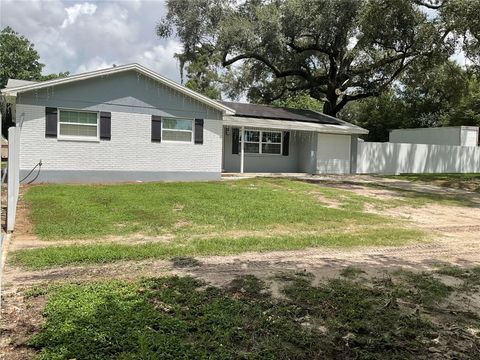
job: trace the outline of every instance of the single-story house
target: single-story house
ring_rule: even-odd
[[[24,177],[41,162],[31,176],[38,182],[98,182],[188,180],[219,180],[223,172],[271,172],[344,173],[355,172],[357,141],[358,135],[367,134],[366,130],[338,119],[314,111],[277,108],[268,106],[216,101],[176,83],[138,64],[129,64],[42,82],[10,81],[2,92],[13,106],[16,126],[20,128],[20,178]]]

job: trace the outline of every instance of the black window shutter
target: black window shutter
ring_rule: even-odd
[[[45,134],[46,137],[57,137],[57,116],[58,112],[57,108],[50,107],[46,107],[45,110],[45,117],[46,121]]]
[[[161,118],[162,117],[153,115],[152,117],[151,132],[151,141],[154,142],[161,142]]]
[[[202,119],[195,119],[195,126],[194,137],[195,135],[194,143],[197,144],[203,144],[203,136],[204,120]]]
[[[283,135],[282,156],[288,156],[289,154],[289,144],[290,132],[284,132]]]
[[[239,152],[239,143],[240,139],[239,132],[239,128],[233,128],[232,131],[232,154],[238,154]]]
[[[105,140],[110,140],[111,138],[111,113],[109,112],[100,112],[100,139]]]

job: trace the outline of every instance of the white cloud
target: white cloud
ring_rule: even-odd
[[[64,21],[61,26],[61,28],[64,28],[75,23],[77,19],[80,15],[92,15],[96,12],[97,8],[98,7],[94,4],[88,3],[79,4],[77,3],[70,7],[65,8],[65,9],[67,13],[67,17]]]
[[[108,62],[104,59],[98,56],[96,56],[85,63],[78,66],[74,73],[80,73],[92,71],[111,67],[115,64],[117,64],[117,62]]]
[[[68,71],[76,73],[129,63],[137,62],[175,81],[180,81],[178,64],[173,55],[181,49],[180,43],[175,39],[159,39],[155,33],[155,25],[166,12],[164,0],[141,1],[137,0],[112,0],[108,1],[92,0],[85,1],[61,0],[0,0],[0,27],[10,26],[33,42],[41,57],[40,61],[45,64],[44,73],[61,72]]]

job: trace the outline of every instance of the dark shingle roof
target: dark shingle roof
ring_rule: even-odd
[[[219,101],[223,104],[236,111],[235,117],[246,117],[268,119],[285,120],[306,122],[322,124],[330,124],[339,125],[343,123],[334,117],[310,110],[275,107],[266,105],[252,104],[233,102]]]

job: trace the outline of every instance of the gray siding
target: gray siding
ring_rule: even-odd
[[[257,172],[261,173],[270,172],[298,172],[299,170],[298,150],[301,138],[299,132],[294,131],[290,131],[289,152],[289,156],[265,154],[245,154],[244,167],[244,172]],[[240,154],[232,154],[232,131],[231,127],[227,134],[226,130],[224,128],[224,142],[223,165],[223,170],[226,172],[240,172]]]
[[[159,82],[132,70],[96,78],[89,79],[19,94],[17,100],[17,104],[31,105],[114,112],[123,112],[154,115],[214,119],[222,120],[221,112],[190,97],[184,95]]]

